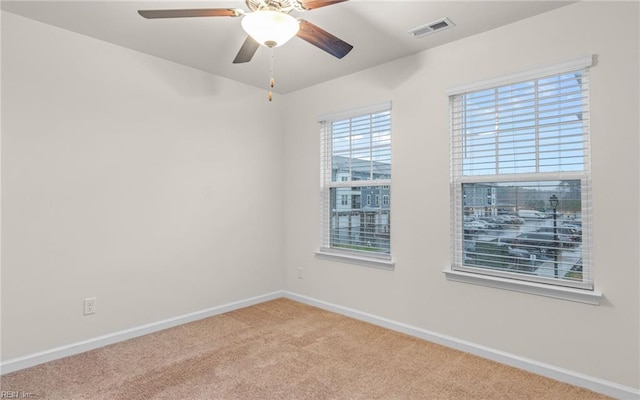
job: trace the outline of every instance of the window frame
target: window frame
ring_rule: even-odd
[[[323,115],[318,117],[321,127],[321,155],[320,178],[320,213],[321,217],[320,224],[320,244],[315,254],[317,258],[332,261],[337,261],[388,270],[393,270],[395,265],[391,254],[391,237],[390,230],[385,229],[385,233],[389,234],[389,253],[352,250],[331,246],[330,232],[331,228],[331,190],[337,190],[341,188],[360,188],[367,191],[367,187],[376,189],[380,191],[387,187],[390,192],[392,171],[390,170],[388,179],[374,179],[362,180],[356,176],[346,180],[332,181],[332,151],[331,147],[332,137],[331,123],[374,114],[388,112],[391,125],[392,117],[391,101],[381,103],[348,111]],[[365,197],[361,191],[360,202],[362,207],[371,206],[372,197],[370,193]],[[390,219],[391,210],[389,206],[388,214]],[[390,154],[392,145],[390,142],[389,147]],[[392,158],[392,153],[388,156]]]
[[[590,178],[591,170],[589,154],[584,155],[585,166],[581,171],[557,173],[548,173],[542,172],[467,176],[462,173],[462,162],[457,164],[453,154],[456,139],[453,127],[453,102],[455,97],[482,90],[495,89],[512,84],[536,80],[551,76],[578,71],[587,70],[594,65],[594,56],[588,56],[563,63],[457,87],[448,91],[451,104],[450,112],[451,163],[450,195],[451,199],[451,265],[443,271],[448,279],[452,281],[475,284],[592,304],[599,304],[602,293],[595,289],[591,256],[591,243],[592,231],[590,222],[591,194]],[[461,256],[464,247],[462,189],[464,183],[491,183],[513,181],[528,182],[551,180],[579,179],[581,183],[583,207],[588,207],[582,233],[586,248],[583,254],[588,271],[586,271],[589,281],[584,284],[567,285],[565,281],[548,278],[540,279],[520,273],[498,271],[487,268],[465,266]],[[585,136],[585,151],[589,152],[589,131]]]

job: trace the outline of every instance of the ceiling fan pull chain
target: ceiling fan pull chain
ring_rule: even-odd
[[[274,46],[270,47],[270,75],[269,90],[268,97],[269,101],[272,101],[273,96],[272,91],[275,85],[274,74]]]

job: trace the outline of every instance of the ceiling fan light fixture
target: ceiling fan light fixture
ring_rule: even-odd
[[[268,10],[262,10],[249,13],[243,17],[241,23],[244,30],[259,43],[267,47],[278,47],[285,43],[298,33],[299,29],[299,22],[292,16],[283,12]]]

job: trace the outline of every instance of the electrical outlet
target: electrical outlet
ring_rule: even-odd
[[[298,270],[298,279],[303,279],[303,267],[299,267]]]
[[[96,298],[94,297],[92,298],[88,298],[84,299],[84,310],[83,315],[88,315],[95,314],[96,312]]]

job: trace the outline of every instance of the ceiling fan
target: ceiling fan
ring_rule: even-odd
[[[241,24],[248,35],[232,63],[245,63],[250,61],[261,45],[271,48],[281,46],[294,36],[302,39],[337,58],[341,59],[351,51],[353,46],[309,22],[301,18],[295,18],[289,14],[293,11],[302,12],[343,2],[348,0],[245,0],[246,5],[250,12],[235,8],[144,10],[137,11],[141,16],[148,19],[202,17],[242,17]]]

